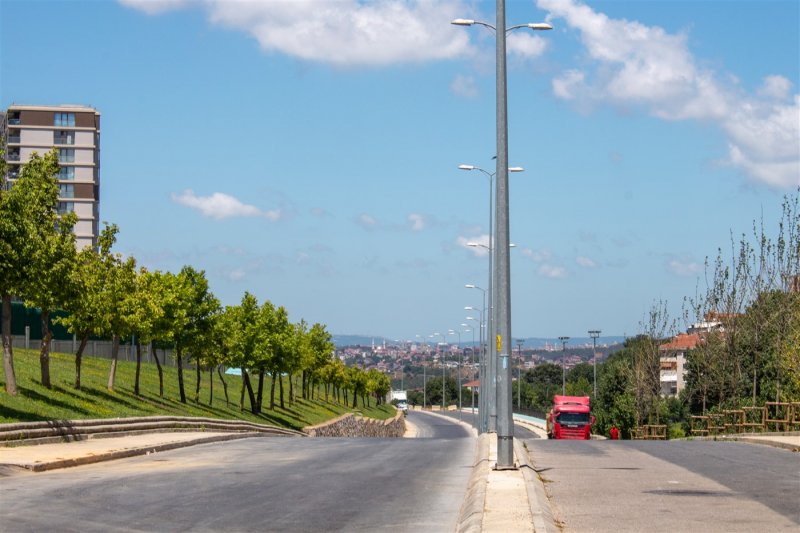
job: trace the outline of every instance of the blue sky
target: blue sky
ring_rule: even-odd
[[[291,319],[325,323],[333,333],[379,335],[402,340],[463,327],[466,306],[481,307],[481,292],[464,288],[469,282],[486,287],[488,259],[465,242],[488,242],[488,181],[482,173],[457,170],[462,162],[495,171],[494,37],[486,28],[449,25],[458,17],[494,22],[494,2],[451,0],[240,2],[215,0],[33,1],[1,0],[0,104],[89,104],[101,111],[101,219],[120,225],[118,249],[149,268],[176,271],[186,263],[206,271],[213,291],[226,304],[236,303],[246,289],[289,310]],[[703,262],[762,217],[773,235],[783,196],[800,186],[800,3],[793,1],[640,1],[508,0],[508,25],[549,20],[553,32],[515,31],[508,40],[509,163],[527,170],[511,175],[512,332],[515,337],[585,336],[589,328],[611,335],[633,334],[652,303],[663,298],[677,318],[682,300],[704,285]]]

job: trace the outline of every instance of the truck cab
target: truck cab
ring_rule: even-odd
[[[580,397],[555,395],[554,400],[554,405],[546,417],[548,438],[555,439],[587,440],[591,439],[591,427],[595,422],[595,417],[590,414],[590,398],[586,396]]]

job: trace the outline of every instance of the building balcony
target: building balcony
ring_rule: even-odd
[[[9,135],[8,138],[8,144],[18,144],[22,141],[20,135]]]

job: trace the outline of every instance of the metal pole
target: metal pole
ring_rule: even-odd
[[[497,118],[496,227],[495,251],[497,260],[496,277],[498,288],[494,296],[496,319],[495,346],[497,350],[496,373],[496,396],[497,468],[514,468],[513,453],[513,439],[514,431],[512,413],[510,352],[513,341],[511,335],[510,247],[509,228],[508,151],[507,127],[506,46],[505,0],[497,0],[496,46]]]
[[[590,330],[589,333],[593,340],[593,362],[594,384],[594,392],[593,401],[597,396],[597,378],[596,355],[596,341],[600,334],[600,330]]]
[[[495,249],[494,242],[493,214],[495,209],[493,197],[494,187],[496,183],[492,184],[492,177],[490,174],[489,180],[489,272],[487,332],[487,339],[488,357],[486,362],[487,370],[485,391],[486,403],[486,432],[496,432],[496,359],[497,355],[494,342],[495,330],[494,279],[495,275],[493,266]]]
[[[518,396],[517,400],[518,400],[517,404],[518,410],[522,411],[521,410],[521,374],[522,364],[521,347],[524,341],[520,340],[517,341],[518,347],[518,355],[519,359],[518,364],[518,378],[517,382]]]
[[[562,336],[558,338],[562,343],[562,395],[565,395],[565,351],[566,343],[570,337],[566,336]]]

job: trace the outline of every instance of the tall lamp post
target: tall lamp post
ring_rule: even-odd
[[[466,316],[466,320],[478,322],[479,334],[479,357],[478,361],[479,369],[479,381],[481,377],[481,373],[483,354],[483,328],[484,326],[482,318],[482,311],[480,320],[470,316]],[[475,406],[474,402],[475,388],[474,385],[471,389],[471,408],[473,415],[473,425],[475,425],[479,433],[485,432],[485,430],[480,422],[476,424],[475,419]],[[474,340],[474,326],[473,329],[473,359],[472,363],[473,367],[472,376],[472,380],[475,381],[475,363]]]
[[[427,361],[424,355],[425,351],[423,348],[423,404],[422,408],[425,409],[426,405],[426,370],[427,366],[426,365]],[[420,338],[423,345],[425,345],[425,341],[423,335],[415,335],[415,337]],[[424,347],[427,348],[427,346]]]
[[[570,337],[566,336],[560,336],[559,339],[562,343],[562,395],[565,395],[565,350],[566,344]]]
[[[518,378],[517,383],[518,395],[518,410],[522,411],[521,410],[521,388],[522,384],[521,379],[521,373],[523,362],[521,348],[524,343],[523,339],[517,339],[518,351],[518,356],[519,360],[518,365]]]
[[[461,349],[461,345],[460,332],[453,330],[449,330],[447,335],[457,335],[458,339],[458,351],[459,355],[457,363],[457,367],[458,371],[457,373],[458,379],[457,378],[458,394],[458,401],[459,419],[461,419],[462,398],[461,389],[461,362],[463,355]]]
[[[445,399],[446,388],[445,377],[445,373],[446,369],[445,364],[445,351],[447,344],[446,336],[438,332],[436,332],[429,337],[441,337],[443,342],[444,347],[441,351],[442,377],[442,411],[444,412],[446,408]]]
[[[512,343],[511,330],[509,227],[508,156],[506,49],[506,33],[518,28],[528,28],[532,30],[551,30],[552,26],[545,23],[530,23],[506,28],[505,13],[505,0],[496,0],[496,26],[479,21],[464,19],[453,20],[452,24],[466,26],[477,24],[496,30],[496,109],[497,121],[496,200],[495,209],[497,226],[495,235],[496,271],[494,278],[497,282],[497,290],[492,299],[492,307],[496,317],[492,324],[497,331],[491,333],[496,337],[491,341],[499,353],[500,361],[497,376],[497,398],[498,404],[497,435],[497,469],[514,469],[513,456],[513,426],[510,383],[511,377],[511,369],[508,363],[509,347]]]
[[[597,356],[596,351],[596,342],[601,332],[600,330],[589,330],[589,334],[593,341],[593,368],[594,378],[593,401],[596,401],[597,395],[597,375],[596,360]]]
[[[495,335],[495,314],[493,300],[495,281],[495,273],[493,267],[494,246],[493,223],[493,217],[494,207],[492,198],[493,192],[493,180],[496,174],[476,166],[462,164],[457,168],[468,171],[476,170],[486,175],[489,183],[489,240],[488,245],[471,242],[466,244],[471,247],[481,247],[487,250],[489,258],[488,276],[488,289],[489,311],[487,319],[487,339],[493,339]],[[496,405],[497,397],[497,356],[495,344],[489,341],[487,345],[488,351],[488,370],[486,396],[488,400],[487,411],[488,418],[487,430],[491,432],[496,431],[496,425],[497,409]],[[525,168],[519,167],[509,167],[508,172],[523,172]]]

